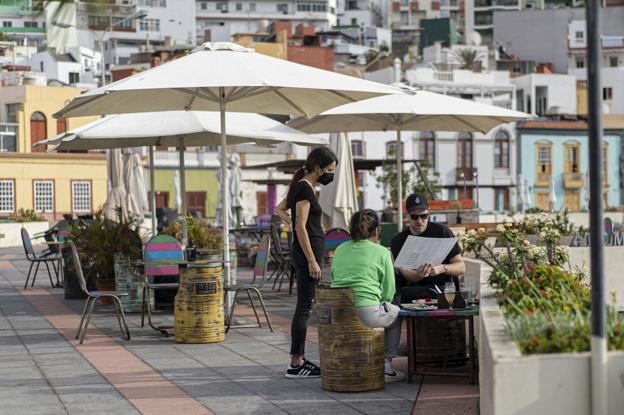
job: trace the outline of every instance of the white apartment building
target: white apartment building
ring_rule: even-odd
[[[348,26],[355,27],[384,27],[384,8],[385,2],[377,0],[337,0],[337,26],[342,27]]]
[[[65,4],[63,13],[53,21],[50,13],[48,13],[48,37],[55,40],[49,45],[62,53],[74,47],[82,47],[98,51],[103,46],[107,72],[112,65],[122,65],[130,63],[130,55],[155,45],[173,44],[192,45],[195,41],[195,15],[194,0],[113,0],[111,4],[95,6],[91,3],[81,1]],[[123,20],[133,15],[139,10],[144,11],[147,15],[141,20],[132,19]]]
[[[100,54],[89,49],[80,47],[70,48],[69,53],[57,54],[52,48],[33,55],[30,59],[30,64],[33,69],[45,73],[49,81],[57,80],[64,84],[86,89],[92,89],[97,87],[97,80],[95,74],[99,72],[100,62]]]
[[[230,41],[233,34],[238,33],[251,33],[261,31],[266,31],[270,23],[275,20],[288,20],[292,22],[293,27],[300,23],[313,26],[318,30],[327,30],[336,25],[337,17],[336,0],[288,0],[250,1],[246,0],[236,1],[218,1],[196,0],[195,4],[197,44],[206,41]]]
[[[483,44],[490,45],[493,43],[494,35],[494,22],[493,15],[495,11],[511,11],[523,9],[523,1],[519,0],[465,0],[465,34],[476,32],[480,34]],[[541,0],[527,0],[525,8],[536,8],[536,2]]]
[[[601,80],[603,92],[604,111],[613,114],[624,114],[624,35],[610,35],[606,33],[601,36],[602,60]],[[587,45],[586,26],[585,20],[572,20],[568,26],[568,72],[580,81],[587,81],[586,49]]]
[[[520,111],[531,113],[541,116],[549,115],[572,114],[577,114],[576,81],[575,77],[571,75],[555,74],[540,74],[534,73],[512,78],[512,82],[516,87],[516,95],[517,99],[516,108]]]
[[[33,0],[0,0],[0,31],[17,42],[17,45],[26,46],[44,46],[46,39],[46,21],[45,16],[33,8]]]

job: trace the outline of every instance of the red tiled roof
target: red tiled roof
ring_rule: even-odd
[[[532,120],[521,123],[518,123],[517,128],[522,129],[534,128],[535,129],[566,129],[583,130],[588,128],[588,125],[586,121],[578,120],[545,121],[535,120]]]

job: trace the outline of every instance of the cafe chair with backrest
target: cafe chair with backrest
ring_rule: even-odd
[[[86,282],[82,269],[80,259],[75,245],[73,241],[69,241],[73,263],[81,290],[88,296],[82,314],[77,334],[75,338],[82,344],[88,328],[95,303],[98,299],[107,297],[112,298],[121,332],[124,337],[128,340],[131,338],[129,329],[121,303],[119,296],[124,296],[129,294],[115,291],[89,291]]]
[[[39,268],[42,263],[45,265],[49,276],[50,282],[53,287],[55,286],[49,266],[50,263],[54,270],[58,282],[58,272],[56,266],[59,260],[59,255],[48,252],[37,254],[35,252],[32,245],[32,241],[28,232],[25,228],[21,228],[21,237],[26,258],[30,263],[29,269],[24,287],[26,290],[34,265],[35,267],[34,273],[32,276],[32,280],[31,287],[34,286],[35,281]]]
[[[323,257],[321,266],[323,275],[323,281],[331,281],[331,279],[328,275],[331,269],[331,265],[333,258],[333,253],[339,245],[351,239],[350,233],[346,230],[341,228],[333,228],[325,232],[323,250]]]
[[[156,235],[146,244],[144,252],[144,270],[145,282],[142,294],[142,306],[141,327],[144,327],[145,317],[147,313],[148,324],[157,331],[161,331],[161,328],[154,326],[151,320],[151,305],[149,300],[150,290],[167,289],[177,289],[179,286],[179,264],[184,263],[184,256],[182,248],[178,241],[174,237],[167,235]],[[178,277],[178,280],[174,282],[156,282],[155,278],[164,276]]]
[[[276,264],[276,268],[272,274],[276,276],[272,287],[274,290],[279,280],[278,292],[280,292],[285,277],[288,276],[290,283],[292,280],[293,276],[291,264],[290,254],[283,249],[278,226],[272,223],[271,228],[271,239],[270,248],[271,256],[274,260]],[[292,287],[291,282],[288,286]],[[292,291],[288,292],[292,294]]]
[[[251,291],[256,294],[261,306],[269,328],[272,333],[273,331],[269,317],[261,294],[258,288],[265,282],[267,268],[271,242],[268,233],[262,237],[258,247],[253,272],[253,278],[250,284],[231,285],[223,287],[225,292],[235,292],[229,315],[226,322],[226,334],[232,326],[234,328],[253,327],[261,327],[260,319],[254,302],[252,298]],[[245,291],[248,297],[258,325],[232,325],[232,321],[238,295],[240,291]],[[255,283],[259,277],[261,283]]]

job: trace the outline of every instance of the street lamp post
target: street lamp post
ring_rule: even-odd
[[[142,19],[147,16],[147,12],[140,10],[136,12],[136,13],[110,25],[101,32],[98,36],[98,41],[101,57],[101,84],[102,86],[106,85],[106,72],[104,50],[104,38],[106,33],[110,32],[113,28],[122,24],[128,21],[134,20],[138,20]]]

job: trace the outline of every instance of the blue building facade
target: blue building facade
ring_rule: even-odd
[[[589,191],[588,175],[589,169],[589,143],[586,123],[582,121],[544,121],[536,120],[517,124],[517,159],[518,173],[528,186],[532,206],[546,210],[550,209],[561,210],[566,208],[571,211],[580,211],[588,209]],[[603,198],[606,207],[622,204],[621,156],[622,152],[622,132],[617,130],[605,130],[603,137]]]

